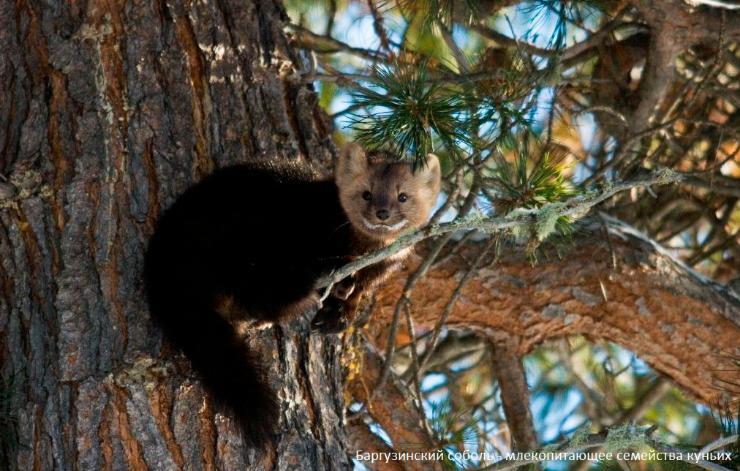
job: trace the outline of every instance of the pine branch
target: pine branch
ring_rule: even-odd
[[[596,53],[596,49],[602,44],[618,29],[630,24],[621,20],[621,11],[615,18],[604,25],[600,29],[583,40],[563,49],[542,48],[520,39],[510,37],[491,28],[483,21],[473,24],[471,28],[484,37],[506,47],[511,47],[526,53],[542,57],[555,57],[564,69],[589,59]]]
[[[520,338],[513,336],[506,332],[496,331],[489,335],[493,349],[491,361],[493,366],[494,374],[500,387],[501,395],[501,401],[507,425],[511,435],[513,450],[520,452],[528,451],[536,449],[538,445],[537,436],[530,406],[530,392],[527,385],[523,357],[519,352],[519,346]]]
[[[475,230],[490,234],[504,230],[525,227],[533,224],[542,225],[542,218],[555,218],[568,217],[576,220],[586,215],[591,208],[621,192],[637,188],[676,183],[682,180],[683,176],[666,169],[654,173],[649,178],[614,184],[601,192],[573,198],[561,203],[549,203],[537,209],[528,210],[524,209],[513,211],[511,215],[505,217],[483,218],[471,218],[447,223],[430,225],[403,236],[387,247],[365,255],[349,263],[337,270],[319,279],[316,285],[316,289],[329,288],[334,284],[352,274],[368,266],[379,262],[406,248],[410,247],[423,240],[441,235],[460,231]]]
[[[296,46],[322,53],[332,53],[343,52],[359,56],[365,59],[375,62],[388,62],[387,58],[384,54],[368,49],[355,47],[341,41],[329,35],[322,35],[315,33],[309,29],[299,25],[293,24],[288,24],[285,28],[294,35],[294,42]]]

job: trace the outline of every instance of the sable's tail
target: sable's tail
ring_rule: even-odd
[[[255,355],[246,347],[246,342],[238,337],[231,325],[212,309],[177,303],[179,306],[163,306],[156,303],[150,293],[150,308],[162,326],[168,339],[184,351],[194,368],[200,375],[206,388],[211,394],[216,404],[220,405],[237,420],[245,434],[245,439],[254,446],[262,448],[272,438],[279,411],[275,397],[268,384],[260,364]]]

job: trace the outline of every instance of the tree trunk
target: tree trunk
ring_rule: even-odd
[[[172,203],[179,193],[214,168],[249,159],[291,159],[299,165],[330,162],[332,146],[313,92],[298,81],[297,61],[281,29],[286,16],[276,0],[246,0],[123,2],[115,0],[82,2],[21,0],[0,2],[0,172],[4,190],[0,205],[0,350],[2,357],[1,431],[4,469],[244,469],[246,465],[262,469],[344,469],[350,466],[342,420],[343,405],[337,342],[333,337],[307,336],[304,322],[262,331],[253,341],[270,365],[271,382],[283,404],[278,447],[263,454],[246,448],[230,419],[215,412],[184,358],[167,346],[149,319],[141,285],[142,255],[160,210]]]

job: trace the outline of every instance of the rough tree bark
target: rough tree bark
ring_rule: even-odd
[[[231,421],[214,411],[184,359],[171,351],[149,319],[141,285],[142,253],[160,210],[170,204],[181,191],[214,168],[248,159],[283,158],[304,166],[307,161],[329,163],[332,147],[313,93],[297,79],[297,61],[281,29],[286,16],[276,0],[141,1],[97,0],[82,2],[21,0],[0,2],[0,172],[16,195],[0,200],[0,349],[3,384],[2,448],[7,467],[25,469],[244,469],[247,464],[260,469],[344,469],[350,466],[341,418],[343,404],[336,339],[307,335],[302,324],[260,332],[253,342],[271,363],[271,381],[283,402],[278,447],[262,455],[245,448]]]

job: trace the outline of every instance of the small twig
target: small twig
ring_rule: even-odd
[[[458,253],[461,248],[476,234],[476,231],[467,231],[458,239],[454,241],[454,245],[450,248],[446,254],[443,254],[434,261],[434,266],[440,266],[450,259],[453,256]]]
[[[293,24],[289,24],[285,27],[296,35],[296,41],[299,47],[310,49],[319,52],[329,53],[344,52],[359,56],[372,61],[376,61],[387,62],[387,58],[383,54],[367,49],[355,47],[329,36],[318,34],[300,25]]]
[[[629,123],[627,119],[623,113],[619,112],[612,107],[599,105],[595,105],[579,110],[578,114],[593,112],[595,111],[602,112],[609,114],[615,117],[628,129],[629,127]]]
[[[301,77],[304,83],[309,83],[314,81],[329,82],[337,83],[337,85],[361,89],[364,88],[355,82],[363,81],[368,82],[373,82],[377,81],[377,78],[372,76],[357,74],[342,73],[332,74],[313,72],[302,75]]]
[[[481,81],[504,78],[507,72],[497,69],[495,70],[487,70],[465,73],[454,74],[446,73],[430,73],[428,78],[423,82],[430,85],[443,83],[454,85],[463,85]],[[331,70],[327,64],[323,65],[325,71],[322,73],[308,73],[301,76],[303,82],[308,83],[313,81],[332,82],[342,86],[355,86],[355,81],[376,82],[381,81],[378,77],[370,75],[354,74]],[[321,53],[323,51],[313,51]]]
[[[597,215],[599,221],[606,239],[608,248],[610,252],[611,262],[611,268],[616,271],[618,267],[617,257],[605,222],[600,211]]]
[[[329,8],[328,19],[325,31],[325,36],[331,36],[333,28],[335,22],[335,18],[337,11],[337,0],[330,0],[329,4]]]
[[[432,216],[430,220],[430,224],[436,224],[447,212],[452,206],[459,196],[463,181],[464,176],[463,167],[459,167],[456,171],[455,176],[455,181],[453,185],[452,191],[447,198],[445,202]]]
[[[373,18],[373,26],[374,30],[380,41],[381,48],[389,52],[390,52],[390,42],[386,31],[383,25],[383,18],[375,4],[374,0],[367,0],[368,7]]]
[[[559,358],[559,362],[569,374],[569,378],[573,380],[575,388],[579,390],[583,398],[583,404],[587,417],[600,426],[602,425],[601,415],[604,410],[603,405],[604,401],[602,396],[588,385],[575,369],[573,363],[572,351],[570,351],[567,339],[562,339],[558,344],[557,354]]]
[[[412,375],[414,386],[414,390],[416,397],[416,403],[420,419],[424,430],[433,441],[434,434],[424,412],[423,399],[421,388],[421,384],[420,367],[416,342],[412,342],[411,347],[411,351],[412,363],[410,367],[412,370]],[[404,309],[408,332],[411,339],[415,338],[415,331],[409,303],[404,303]]]
[[[552,49],[541,48],[527,42],[517,40],[495,30],[487,26],[484,21],[481,21],[472,25],[472,28],[482,36],[503,45],[518,48],[532,54],[543,57],[552,57],[558,55],[559,51]]]
[[[614,156],[605,163],[595,169],[592,175],[583,182],[585,184],[596,181],[598,176],[602,175],[609,169],[620,162],[630,154],[636,155],[640,150],[632,150],[632,145],[645,137],[660,132],[665,129],[672,126],[676,123],[682,121],[686,121],[683,118],[677,117],[662,123],[636,132],[627,138],[620,145]],[[658,151],[656,150],[652,155],[656,155]]]
[[[375,396],[375,395],[381,388],[389,376],[393,357],[395,353],[396,345],[396,338],[400,316],[401,305],[410,302],[408,295],[408,291],[405,289],[396,305],[390,326],[388,336],[388,343],[386,347],[383,368],[369,398],[371,401]],[[407,280],[407,285],[409,284],[409,280]]]
[[[459,72],[467,74],[471,71],[471,65],[464,53],[455,42],[451,32],[440,20],[436,23],[442,34],[443,39],[450,50],[458,67]]]
[[[738,441],[739,437],[737,433],[734,435],[725,437],[721,437],[710,443],[704,446],[699,452],[700,455],[702,455],[723,447],[730,445]]]
[[[419,363],[419,367],[422,372],[433,354],[442,329],[462,292],[462,289],[471,277],[476,271],[478,267],[484,258],[499,240],[499,236],[495,235],[488,242],[481,251],[472,264],[462,277],[436,324],[430,341],[424,355]]]

